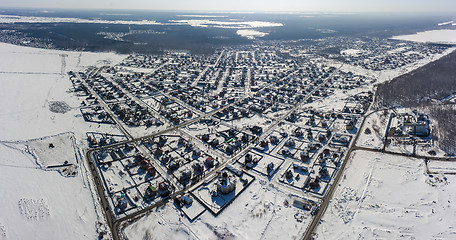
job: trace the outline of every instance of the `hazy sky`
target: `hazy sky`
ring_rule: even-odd
[[[85,8],[108,9],[142,9],[165,10],[202,10],[225,11],[320,11],[343,12],[456,12],[456,0],[1,0],[0,7],[23,7],[56,8]]]

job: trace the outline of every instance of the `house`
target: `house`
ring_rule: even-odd
[[[346,126],[346,130],[353,130],[355,125],[354,121],[353,120],[349,120],[345,122]]]
[[[290,139],[285,142],[285,146],[290,147],[294,147],[295,145],[295,141],[292,139]]]
[[[298,138],[303,136],[303,132],[301,128],[299,127],[298,127],[294,130],[293,134],[294,132],[294,136],[298,137]]]
[[[233,181],[233,176],[230,175],[227,171],[223,171],[221,175],[219,176],[219,180],[217,183],[217,191],[223,194],[227,194],[233,191],[235,191],[234,190],[236,186],[236,182],[235,178]]]
[[[169,196],[170,192],[169,184],[165,181],[163,181],[158,184],[159,189],[158,187],[158,192],[161,197],[165,197]]]
[[[317,177],[313,178],[309,181],[309,187],[312,189],[318,188],[320,185],[320,179],[317,175]]]
[[[128,205],[128,202],[125,194],[121,194],[121,195],[117,197],[117,207],[119,211],[120,212],[121,212],[125,211]]]
[[[267,172],[268,176],[272,176],[272,175],[274,172],[274,164],[275,163],[271,162],[267,165]]]
[[[295,163],[292,164],[293,168],[293,169],[304,172],[308,172],[308,168],[305,166],[300,165]]]
[[[277,136],[270,136],[269,138],[271,143],[275,145],[279,142],[279,140]]]
[[[151,185],[150,185],[146,188],[145,192],[144,197],[146,201],[150,201],[157,193],[157,189]]]
[[[310,157],[308,151],[301,151],[300,154],[300,160],[304,162],[306,162],[310,160]]]
[[[256,126],[254,126],[250,128],[250,131],[254,134],[261,134],[263,130],[262,127]]]
[[[193,203],[193,198],[189,195],[185,195],[181,197],[180,198],[181,202],[182,202],[187,205],[189,205]]]
[[[260,146],[264,148],[268,146],[269,142],[267,140],[263,140],[260,142]]]
[[[212,168],[214,165],[214,158],[210,156],[208,156],[204,163],[207,169],[208,168]]]
[[[286,178],[288,179],[292,179],[293,175],[292,171],[290,170],[289,169],[286,173]]]
[[[192,175],[191,171],[183,171],[180,176],[179,178],[179,182],[183,184],[184,185],[186,185],[190,179]]]

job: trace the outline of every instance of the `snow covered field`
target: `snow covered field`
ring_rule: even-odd
[[[98,131],[120,133],[117,129],[109,125],[87,124],[83,119],[78,108],[80,102],[72,93],[68,92],[72,85],[65,71],[81,69],[90,65],[104,64],[121,60],[123,56],[107,53],[83,53],[36,49],[0,43],[0,177],[2,196],[0,207],[0,239],[97,239],[99,231],[103,231],[103,227],[97,223],[104,221],[98,205],[98,201],[93,198],[96,194],[84,164],[80,157],[81,148],[73,143],[86,145],[85,131]],[[76,175],[65,177],[63,173],[46,169],[51,165],[65,164],[65,160],[74,167],[69,170]],[[49,105],[53,101],[65,101],[72,109],[65,113],[50,112]],[[69,134],[46,138],[49,136],[65,132]],[[67,141],[64,136],[73,136],[74,140]],[[61,54],[67,55],[63,64]],[[63,66],[64,75],[60,75]],[[35,153],[34,158],[30,152]],[[49,146],[52,142],[54,147]]]
[[[441,29],[439,30],[435,30],[429,31],[419,32],[415,34],[396,36],[391,39],[419,42],[434,43],[438,43],[455,44],[456,42],[456,30],[445,29]]]
[[[67,52],[52,50],[47,50],[17,46],[9,44],[0,43],[0,131],[1,140],[23,140],[51,135],[71,131],[75,133],[79,140],[87,130],[95,131],[99,124],[86,124],[79,110],[80,100],[73,94],[67,91],[73,86],[65,72],[72,70],[79,70],[92,65],[103,65],[107,63],[120,61],[124,56],[111,53],[89,53]],[[73,109],[65,114],[56,113],[49,111],[49,101],[64,101]],[[120,132],[108,125],[100,126],[104,132]],[[62,57],[58,54],[66,54],[64,75],[60,75],[62,66]]]
[[[388,122],[390,113],[386,111],[379,111],[373,113],[366,117],[365,124],[361,130],[361,134],[356,144],[361,147],[365,147],[373,149],[382,149],[383,145],[383,140],[385,136],[386,129]]]
[[[452,175],[425,175],[425,165],[423,160],[364,151],[356,151],[348,164],[340,185],[337,189],[319,226],[316,231],[319,239],[454,239],[456,235],[455,224],[456,208],[452,205],[456,200],[456,195],[454,188],[456,177]]]
[[[95,203],[93,199],[86,172],[82,172],[84,167],[81,163],[77,175],[73,177],[65,177],[56,171],[48,171],[39,167],[33,157],[25,151],[25,142],[11,143],[0,142],[0,178],[2,193],[2,198],[0,223],[3,227],[4,237],[0,235],[0,239],[95,239],[97,235],[97,226],[98,218],[95,210]],[[63,148],[53,155],[54,158],[65,154],[61,152],[75,152],[71,149]]]

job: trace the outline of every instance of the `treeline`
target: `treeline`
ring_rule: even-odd
[[[416,107],[433,99],[440,100],[456,92],[456,50],[438,60],[428,64],[411,72],[398,77],[389,82],[378,85],[376,95],[376,102],[379,107],[397,106],[410,107]]]
[[[401,107],[416,108],[430,115],[431,119],[435,120],[434,124],[433,135],[438,138],[439,147],[448,154],[456,155],[456,105],[452,103],[442,103],[441,100],[456,93],[456,50],[438,60],[428,64],[409,73],[400,76],[387,83],[379,84],[377,87],[375,104],[378,108],[399,106]]]
[[[438,137],[439,148],[446,152],[447,154],[456,155],[456,123],[455,119],[456,115],[456,104],[447,104],[441,105],[433,104],[429,104],[422,109],[429,114],[434,119],[437,121],[438,131],[435,133]]]

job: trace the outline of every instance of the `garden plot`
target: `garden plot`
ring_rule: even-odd
[[[273,151],[281,144],[282,140],[286,138],[287,137],[283,134],[278,133],[280,132],[274,131],[271,134],[262,141],[255,146],[255,149],[259,151],[264,153],[269,154]]]
[[[178,135],[160,135],[162,136],[151,138],[144,142],[144,144],[154,157],[155,160],[178,182],[184,187],[189,184],[195,183],[201,176],[205,175],[207,171],[209,171],[215,166],[219,164],[218,160],[206,153],[195,144],[188,140]]]
[[[387,110],[383,111],[380,111],[369,114],[366,118],[365,123],[363,127],[360,131],[362,131],[356,145],[364,147],[379,149],[383,148],[383,142],[386,132],[386,130],[390,114]]]
[[[242,167],[246,169],[250,169],[255,168],[258,164],[263,158],[264,157],[262,154],[258,153],[255,151],[249,151],[248,153],[241,157],[237,160],[238,164],[242,166]]]
[[[140,162],[136,159],[134,159],[138,157],[129,157],[121,160],[123,166],[125,166],[125,169],[132,178],[137,183],[158,177],[158,174],[157,174],[155,169],[147,169],[148,166],[146,166],[141,162]]]
[[[266,129],[272,124],[272,119],[263,116],[259,114],[254,114],[254,115],[246,117],[244,117],[240,119],[233,120],[228,123],[231,126],[238,129],[242,129],[251,128],[251,127],[256,126]]]
[[[81,108],[80,110],[85,121],[90,122],[99,123],[112,124],[116,123],[114,121],[108,113],[100,106],[93,106],[95,107],[91,107]]]
[[[364,114],[366,109],[368,109],[362,103],[358,101],[354,101],[348,100],[341,111],[341,112],[345,113],[354,114]]]
[[[194,220],[206,211],[206,209],[204,205],[203,205],[198,201],[194,200],[195,197],[194,196],[189,194],[189,195],[185,196],[192,201],[188,204],[183,202],[181,206],[176,206],[176,203],[175,206],[177,207],[185,214],[190,222],[194,221]]]
[[[161,110],[161,101],[158,100],[154,97],[151,97],[147,98],[141,99],[145,104],[153,109],[157,112],[160,110]]]
[[[350,144],[352,137],[351,135],[336,133],[335,133],[330,140],[330,143],[327,145],[334,147],[348,147]]]
[[[300,189],[304,189],[305,188],[310,176],[310,169],[306,166],[302,164],[296,163],[291,163],[287,168],[282,176],[281,175],[279,181],[286,184],[294,187]]]
[[[126,171],[123,165],[120,161],[114,161],[109,164],[105,164],[99,168],[101,172],[107,188],[109,192],[118,192],[124,189],[134,187],[136,184],[129,174]]]
[[[338,168],[340,164],[343,159],[344,153],[344,149],[338,148],[333,148],[327,147],[320,151],[318,155],[317,154],[314,161],[314,165],[327,166],[333,168]]]
[[[211,133],[207,133],[202,135],[196,136],[204,143],[208,145],[214,149],[216,149],[227,156],[230,156],[237,152],[238,152],[245,148],[254,138],[254,136],[230,127],[221,124],[216,129],[212,129]]]
[[[319,151],[322,147],[322,145],[323,144],[304,141],[298,141],[301,143],[299,147],[295,153],[293,154],[292,158],[300,162],[310,164],[314,158],[314,157]]]
[[[43,168],[47,168],[55,166],[72,164],[76,164],[78,159],[76,157],[76,149],[74,135],[71,133],[63,133],[56,135],[27,141],[26,144],[28,152],[32,154],[35,158],[37,163]]]
[[[165,181],[165,179],[161,176],[155,176],[157,177],[146,179],[148,180],[141,183],[136,186],[137,190],[141,195],[142,196],[144,201],[143,205],[152,203],[156,201],[161,199],[158,194],[159,184]],[[147,188],[151,188],[151,192],[147,192]],[[158,192],[154,192],[154,190],[156,191]]]
[[[210,182],[206,184],[203,184],[191,192],[196,198],[196,199],[202,203],[212,214],[217,215],[225,208],[249,186],[255,179],[255,177],[251,175],[241,171],[239,175],[229,170],[224,170],[228,172],[231,182],[235,185],[233,190],[228,193],[222,193],[218,191],[217,184],[222,176],[221,175],[216,177]]]
[[[109,162],[121,160],[121,159],[136,155],[139,151],[135,148],[127,144],[127,147],[115,148],[106,149],[102,149],[93,153],[98,164],[101,165],[108,164]]]
[[[277,153],[286,158],[292,158],[299,150],[299,149],[304,143],[294,138],[291,138],[291,137],[287,139]]]
[[[94,148],[106,145],[124,141],[128,138],[124,135],[120,135],[104,133],[92,132],[88,132],[86,133],[88,142],[90,147]]]

